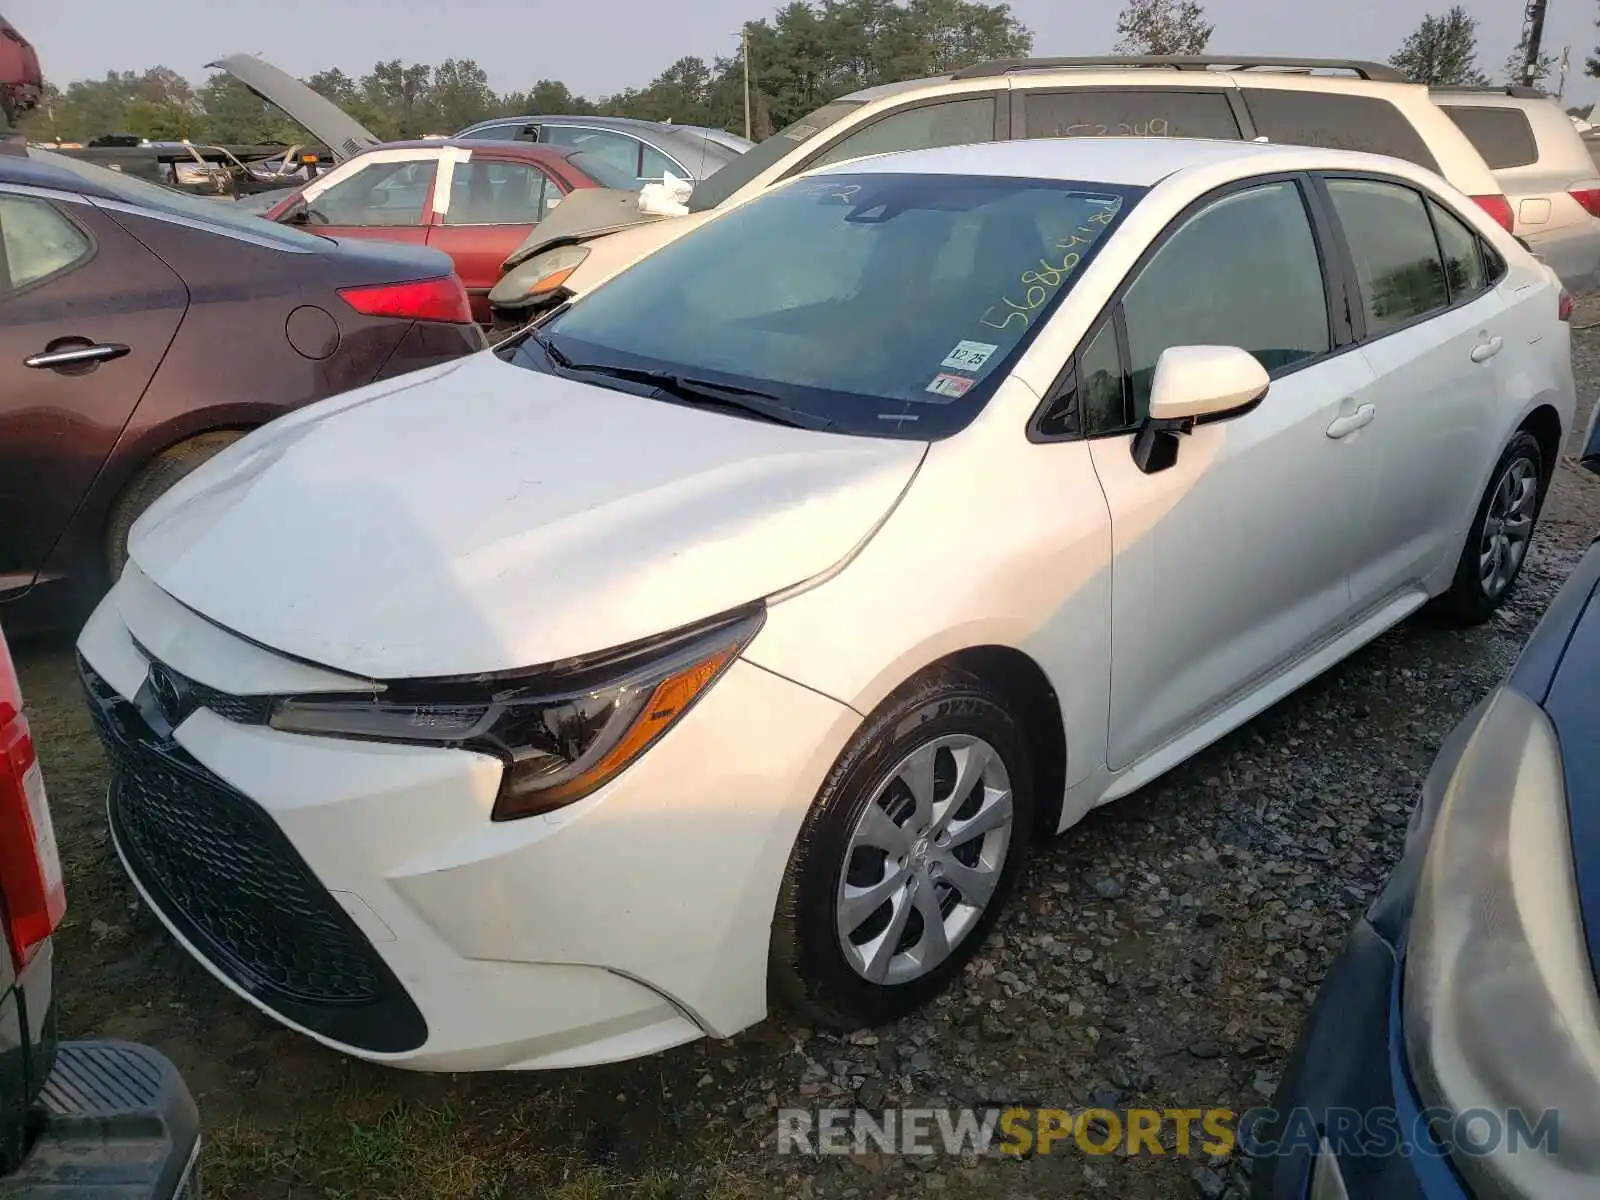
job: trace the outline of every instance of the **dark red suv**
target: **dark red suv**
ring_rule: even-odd
[[[175,1068],[162,1055],[145,1046],[120,1041],[56,1041],[52,1003],[52,936],[65,911],[65,891],[46,793],[17,678],[4,638],[0,633],[0,1195],[90,1196],[150,1200],[198,1194],[199,1117],[191,1096]]]

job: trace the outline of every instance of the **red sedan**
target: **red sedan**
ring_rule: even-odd
[[[468,293],[476,320],[489,323],[488,292],[498,280],[502,262],[526,239],[531,229],[575,189],[599,187],[636,189],[638,180],[621,178],[614,166],[583,151],[525,143],[443,140],[389,143],[360,153],[284,198],[264,214],[267,218],[337,237],[366,237],[430,246],[449,254]]]

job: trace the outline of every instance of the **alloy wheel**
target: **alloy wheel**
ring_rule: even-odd
[[[834,905],[839,944],[853,971],[873,984],[895,985],[919,978],[945,961],[977,924],[1001,880],[1012,838],[1014,807],[1010,780],[1002,757],[987,741],[969,734],[951,734],[929,740],[905,755],[864,807],[850,838]]]
[[[1521,564],[1531,540],[1538,499],[1538,475],[1536,465],[1525,457],[1518,457],[1510,463],[1496,485],[1485,516],[1479,543],[1479,578],[1486,598],[1496,599],[1506,590]]]

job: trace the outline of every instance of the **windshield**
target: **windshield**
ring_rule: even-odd
[[[300,249],[320,249],[326,244],[323,240],[250,214],[246,210],[224,198],[206,199],[191,196],[121,172],[114,171],[68,156],[30,148],[29,157],[73,173],[117,195],[129,203],[246,232],[253,236],[274,239]]]
[[[931,439],[955,433],[974,417],[1140,190],[1088,183],[971,176],[851,173],[806,178],[765,193],[645,258],[542,326],[549,343],[570,366],[658,372],[765,394],[844,433]],[[550,370],[543,349],[530,338],[517,344],[510,360],[535,369]]]
[[[859,101],[838,101],[822,107],[751,148],[696,185],[688,203],[691,212],[705,211],[721,203],[751,180],[780,161],[797,148],[860,107]]]
[[[640,179],[601,157],[586,151],[578,151],[569,155],[567,161],[601,188],[629,191],[639,190],[641,184]]]

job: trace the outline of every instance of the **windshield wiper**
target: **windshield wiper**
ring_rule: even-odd
[[[551,357],[565,369],[654,386],[678,400],[691,405],[723,408],[746,413],[777,424],[812,430],[827,430],[835,423],[830,419],[792,407],[773,394],[740,386],[720,384],[663,371],[597,364],[574,363],[557,359]],[[554,348],[536,331],[533,335],[548,353]]]
[[[530,340],[534,341],[545,353],[556,366],[566,369],[574,369],[573,364],[567,356],[553,344],[549,336],[541,332],[536,324],[530,324],[524,331]]]

